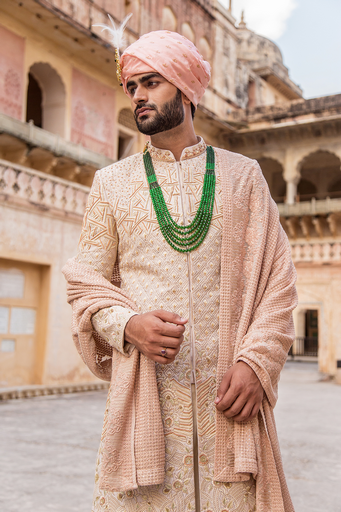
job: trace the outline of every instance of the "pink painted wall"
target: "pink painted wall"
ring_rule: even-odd
[[[102,153],[111,158],[113,158],[114,133],[113,129],[115,116],[115,91],[87,75],[83,74],[78,69],[73,69],[72,80],[71,135],[71,141],[97,152]]]
[[[0,25],[0,112],[4,113],[14,118],[21,120],[22,116],[24,85],[24,61],[25,39],[17,35]]]

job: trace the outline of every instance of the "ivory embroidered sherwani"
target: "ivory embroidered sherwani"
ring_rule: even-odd
[[[219,330],[220,276],[222,232],[222,204],[219,160],[216,160],[216,190],[213,217],[209,231],[203,243],[194,252],[186,254],[178,253],[169,246],[161,234],[151,201],[141,152],[97,172],[90,194],[77,259],[78,263],[86,263],[110,281],[115,265],[118,261],[122,289],[136,302],[140,314],[162,308],[189,319],[182,347],[173,364],[155,365],[166,446],[166,477],[163,484],[144,487],[124,492],[114,492],[99,490],[98,475],[101,469],[101,454],[107,426],[105,422],[97,463],[93,512],[162,512],[204,511],[209,512],[249,512],[255,510],[255,484],[252,478],[247,482],[223,483],[214,481],[215,414],[216,378]],[[197,145],[185,149],[178,163],[171,152],[149,147],[157,178],[169,210],[175,222],[188,224],[193,218],[199,206],[204,178],[206,157],[206,145],[201,138]],[[115,349],[129,357],[134,347],[124,342],[124,327],[134,312],[118,305],[98,311],[92,318],[93,328]],[[111,398],[109,393],[106,411],[107,416]],[[239,232],[230,235],[240,237]]]

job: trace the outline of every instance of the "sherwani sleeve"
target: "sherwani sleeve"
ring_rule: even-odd
[[[86,264],[99,273],[109,281],[111,281],[117,256],[118,242],[118,237],[115,218],[110,204],[108,200],[99,174],[101,173],[97,172],[89,195],[80,238],[76,260],[79,263]],[[117,306],[101,309],[92,316],[92,325],[97,333],[114,348],[128,357],[134,349],[134,346],[129,343],[124,341],[124,333],[125,327],[130,318],[137,313],[125,307]]]
[[[293,342],[295,334],[292,313],[297,304],[296,279],[296,272],[292,261],[289,241],[280,223],[277,206],[271,198],[266,184],[262,192],[264,209],[268,211],[267,233],[263,258],[263,264],[259,279],[258,291],[255,297],[253,314],[249,328],[242,342],[236,359],[247,363],[256,373],[262,385],[271,406],[275,406],[277,399],[277,388],[281,371],[286,361],[289,349]]]

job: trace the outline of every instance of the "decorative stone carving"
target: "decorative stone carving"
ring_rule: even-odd
[[[113,124],[110,120],[110,113],[115,112],[116,108],[115,103],[115,91],[93,78],[74,68],[72,74],[71,122],[71,141],[90,149],[96,152],[105,154],[107,157],[112,158],[114,153],[114,147],[113,143],[114,137],[113,128]]]
[[[20,98],[21,88],[21,82],[19,74],[14,70],[12,69],[8,69],[5,75],[4,80],[4,88],[5,92],[8,96],[14,98],[17,102]]]
[[[22,112],[22,108],[24,73],[25,39],[17,35],[3,26],[0,26],[0,40],[7,43],[0,46],[0,82],[2,86],[0,89],[0,111],[8,115],[17,119],[21,119]]]

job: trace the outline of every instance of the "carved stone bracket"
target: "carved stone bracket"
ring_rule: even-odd
[[[286,218],[285,224],[288,230],[289,234],[290,237],[294,239],[298,238],[297,237],[298,227],[298,218],[296,217],[291,217],[287,219]]]
[[[318,237],[323,238],[324,233],[323,226],[323,221],[321,217],[316,217],[312,219],[312,224],[314,225],[316,233]]]
[[[312,218],[309,216],[303,216],[300,220],[300,224],[304,237],[308,240],[310,239],[312,226]]]
[[[329,226],[330,231],[333,237],[336,237],[338,233],[338,226],[337,222],[339,217],[339,215],[332,213],[327,217],[327,221]]]
[[[337,238],[339,235],[339,224],[341,221],[341,211],[327,214],[315,215],[303,215],[301,216],[295,215],[288,217],[281,216],[281,222],[290,240],[294,240],[305,239],[306,241],[330,238]]]

